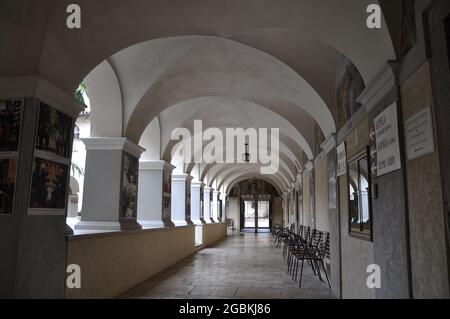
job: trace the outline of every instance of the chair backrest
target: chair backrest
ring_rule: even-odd
[[[311,249],[311,253],[317,254],[319,251],[322,240],[322,238],[324,233],[315,229],[314,228],[312,239],[311,246],[310,246],[312,250]]]
[[[310,235],[311,237],[311,227],[309,226],[306,228],[306,232],[304,232],[304,236],[303,238],[305,242],[308,242],[309,240]]]
[[[290,231],[291,233],[295,233],[295,228],[296,224],[294,223],[292,223],[290,227]]]
[[[325,232],[323,237],[319,249],[319,254],[322,259],[329,258],[330,256],[330,236],[329,232]]]

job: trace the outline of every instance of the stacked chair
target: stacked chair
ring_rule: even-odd
[[[324,260],[329,259],[330,240],[330,236],[328,232],[324,232],[307,226],[300,225],[296,228],[294,223],[289,228],[282,225],[275,225],[273,233],[275,246],[279,247],[283,244],[283,259],[287,261],[288,272],[296,282],[298,278],[298,271],[300,266],[299,286],[301,289],[303,272],[305,261],[309,264],[315,274],[323,282],[322,269],[330,289],[331,287]]]

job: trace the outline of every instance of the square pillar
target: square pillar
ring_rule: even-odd
[[[220,196],[220,200],[222,212],[222,216],[221,220],[222,222],[226,222],[227,220],[227,198],[226,194],[221,193]]]
[[[215,191],[213,192],[212,209],[212,218],[215,223],[219,222],[219,199],[220,193],[219,191]]]
[[[190,217],[191,213],[190,209],[191,203],[191,183],[192,177],[187,174],[172,174],[172,185],[171,212],[172,222],[177,226],[183,226],[191,224]]]
[[[0,78],[0,118],[2,130],[2,141],[0,145],[0,166],[3,172],[0,186],[0,298],[64,298],[66,267],[66,236],[68,232],[66,220],[73,132],[74,122],[83,108],[72,96],[63,91],[56,85],[38,76]]]
[[[170,204],[170,184],[164,186],[164,171],[169,176],[168,180],[170,181],[171,172],[175,167],[164,161],[141,161],[139,165],[139,181],[138,204],[138,211],[137,215],[139,224],[144,228],[157,228],[174,226],[170,219],[170,214],[168,219],[163,217],[165,203],[168,199]]]
[[[203,202],[204,208],[204,218],[205,223],[214,223],[214,221],[212,217],[211,207],[212,205],[211,204],[213,199],[213,195],[214,189],[213,189],[210,187],[204,187],[204,204]]]
[[[86,166],[84,184],[83,209],[80,222],[74,226],[77,231],[115,231],[137,229],[141,229],[141,225],[137,221],[137,202],[138,196],[137,192],[139,169],[139,158],[144,149],[122,137],[101,137],[82,139],[86,146]]]
[[[201,225],[203,224],[202,217],[203,219],[202,213],[203,215],[203,193],[204,183],[198,181],[194,181],[192,182],[191,183],[191,221],[196,225]]]

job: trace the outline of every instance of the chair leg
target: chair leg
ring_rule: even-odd
[[[322,282],[323,282],[323,278],[321,272],[320,265],[317,260],[314,260],[314,263],[317,270],[317,274],[319,278],[321,281]]]
[[[314,275],[317,275],[316,270],[314,266],[312,261],[310,260],[308,260],[308,262],[311,267],[313,271]]]
[[[300,275],[299,284],[299,288],[301,288],[302,283],[302,279],[304,264],[304,259],[302,259],[302,262]]]
[[[298,273],[298,264],[299,260],[296,256],[295,271],[294,270],[292,274],[292,278],[295,282],[297,281]]]
[[[331,288],[331,286],[327,272],[325,268],[324,262],[325,261],[321,260],[321,263],[324,270],[324,272],[326,276],[327,282],[329,286],[330,290]]]

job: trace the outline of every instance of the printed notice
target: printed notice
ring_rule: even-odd
[[[337,153],[337,175],[338,177],[346,174],[347,172],[347,168],[346,151],[345,142],[343,142],[339,145],[338,145],[336,149]]]
[[[399,142],[398,132],[397,111],[396,103],[394,103],[381,113],[374,120],[376,138],[377,160],[377,176],[381,176],[401,168],[401,164]]]
[[[431,108],[427,107],[410,118],[405,122],[405,132],[406,140],[407,156],[408,160],[412,160],[417,158],[434,152],[434,141],[432,119]]]

